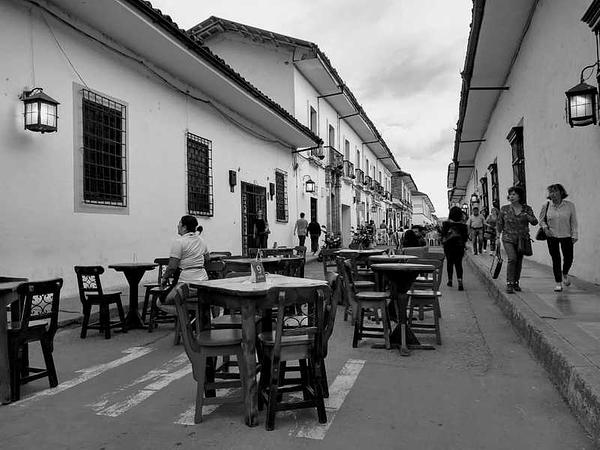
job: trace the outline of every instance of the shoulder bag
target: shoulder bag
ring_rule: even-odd
[[[547,240],[547,237],[545,232],[542,226],[541,227],[542,222],[547,224],[547,214],[550,202],[549,201],[546,205],[546,209],[545,210],[544,215],[540,223],[540,226],[536,234],[535,239],[541,241]]]
[[[493,279],[497,279],[499,276],[502,268],[503,260],[501,256],[500,248],[499,244],[496,249],[496,252],[494,256],[493,255],[492,263],[490,267],[490,273]]]

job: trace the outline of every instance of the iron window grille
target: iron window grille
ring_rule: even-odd
[[[203,138],[188,132],[187,135],[187,170],[188,192],[188,214],[202,216],[213,216],[214,209],[213,194],[212,151],[212,141]]]
[[[483,206],[489,213],[488,194],[488,181],[487,177],[482,177],[480,180],[482,190],[482,194]]]
[[[126,106],[89,90],[83,88],[82,93],[83,162],[83,202],[87,204],[127,207],[127,173],[126,130]]]
[[[281,170],[277,169],[275,173],[276,197],[276,221],[281,222],[288,222],[288,207],[287,184],[287,174]]]
[[[525,163],[523,140],[523,127],[513,127],[509,133],[507,139],[511,145],[512,155],[513,181],[513,185],[521,187],[526,195]],[[526,198],[520,200],[524,203],[526,202]]]

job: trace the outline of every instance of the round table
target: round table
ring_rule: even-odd
[[[371,265],[371,269],[376,273],[378,277],[383,277],[389,281],[391,293],[391,298],[396,310],[396,314],[398,318],[398,325],[390,335],[390,339],[393,345],[400,347],[400,354],[407,357],[410,353],[409,348],[428,349],[433,349],[434,347],[421,345],[407,323],[406,307],[407,307],[408,298],[406,294],[414,281],[420,273],[431,273],[435,271],[435,267],[431,265],[403,263],[380,263]]]
[[[159,264],[153,263],[134,262],[130,263],[120,263],[107,266],[119,272],[123,272],[128,282],[130,289],[129,309],[126,318],[126,325],[128,329],[141,328],[145,327],[138,311],[138,286],[145,272],[153,269]]]

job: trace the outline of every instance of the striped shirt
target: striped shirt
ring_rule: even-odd
[[[540,223],[548,226],[552,234],[552,237],[561,238],[565,238],[570,237],[578,239],[578,225],[574,203],[563,199],[557,206],[552,202],[547,202],[542,208],[540,214]],[[546,209],[549,204],[546,220],[543,220],[546,213]]]

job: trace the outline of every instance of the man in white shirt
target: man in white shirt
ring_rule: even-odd
[[[473,250],[474,256],[482,252],[484,223],[485,219],[482,215],[479,214],[479,210],[478,206],[473,208],[473,213],[468,220],[467,224],[471,237],[473,244]]]
[[[304,246],[306,238],[308,226],[308,222],[305,218],[305,212],[300,212],[300,218],[296,221],[294,229],[294,234],[297,234],[299,241],[299,246]]]

